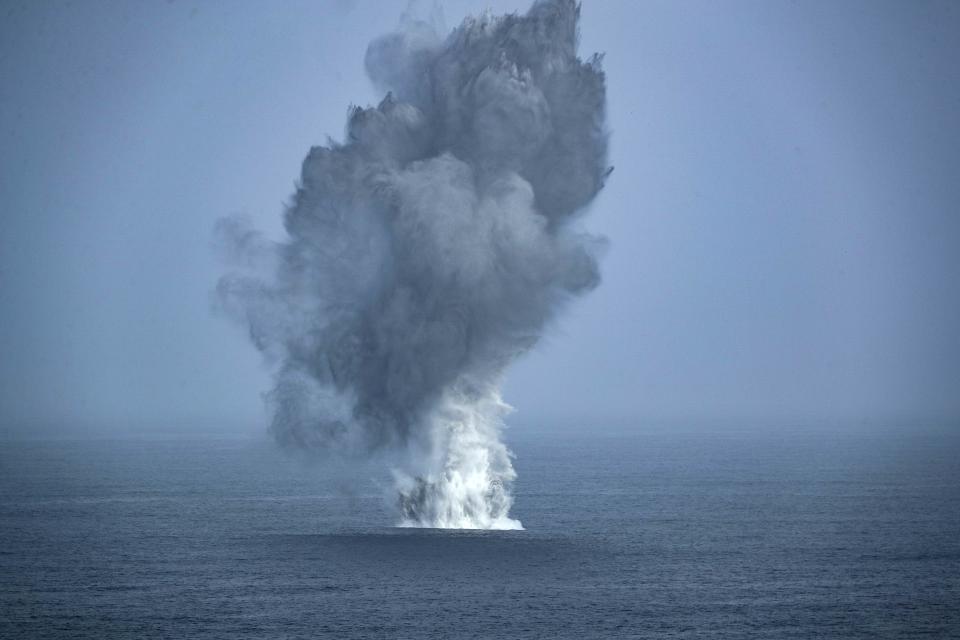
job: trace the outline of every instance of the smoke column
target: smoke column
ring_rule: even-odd
[[[564,302],[597,286],[599,239],[574,230],[570,224],[598,193],[607,174],[604,77],[597,54],[584,63],[577,56],[579,7],[571,0],[537,1],[527,14],[470,18],[443,39],[428,24],[411,22],[370,44],[364,61],[372,82],[386,94],[379,106],[349,109],[345,141],[312,148],[304,161],[297,190],[285,212],[286,240],[272,243],[239,219],[223,219],[217,233],[236,268],[217,283],[218,306],[248,326],[251,340],[275,368],[274,388],[267,395],[274,437],[284,446],[359,455],[390,453],[401,526],[497,529],[522,528],[509,514],[514,473],[510,453],[499,437],[507,407],[498,394],[506,366],[534,345]]]

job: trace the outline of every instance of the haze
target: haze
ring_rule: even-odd
[[[956,424],[960,415],[960,224],[956,203],[960,200],[960,87],[955,78],[960,52],[960,5],[946,2],[765,2],[583,2],[581,53],[606,52],[613,173],[584,226],[611,239],[600,287],[572,307],[542,345],[510,371],[505,398],[519,410],[508,422],[520,428],[631,428],[662,424],[795,426],[799,425]],[[266,419],[260,394],[270,386],[267,371],[241,331],[212,313],[209,294],[223,269],[210,245],[215,220],[239,212],[279,237],[281,212],[308,147],[341,136],[347,105],[380,102],[362,67],[367,42],[395,26],[406,2],[327,2],[5,3],[0,28],[0,193],[0,428],[4,434],[37,435],[167,432],[262,432]],[[443,2],[447,27],[489,5],[496,12],[527,9],[526,2]]]

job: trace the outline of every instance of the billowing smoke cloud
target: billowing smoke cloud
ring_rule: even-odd
[[[290,447],[348,452],[398,451],[395,475],[401,524],[433,527],[518,528],[520,523],[509,518],[513,472],[510,452],[499,440],[506,407],[498,392],[506,365],[533,346],[564,302],[597,286],[599,279],[596,255],[602,241],[571,228],[571,222],[598,193],[607,174],[604,120],[605,86],[598,55],[583,63],[577,56],[579,7],[571,0],[537,1],[526,15],[472,17],[443,39],[424,23],[411,24],[370,44],[366,57],[366,71],[386,96],[377,107],[350,109],[345,143],[312,148],[303,163],[301,179],[284,219],[288,239],[273,244],[236,219],[221,221],[218,234],[232,252],[238,269],[220,280],[217,291],[221,306],[247,324],[252,342],[276,365],[275,385],[268,397],[273,416],[271,430],[279,442]]]

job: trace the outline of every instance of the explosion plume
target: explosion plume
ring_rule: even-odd
[[[350,108],[345,141],[312,148],[304,161],[298,188],[285,212],[286,240],[273,244],[239,219],[222,219],[217,232],[233,253],[236,269],[221,279],[216,290],[221,307],[248,326],[251,339],[275,367],[275,385],[267,397],[272,413],[272,433],[283,446],[348,453],[401,452],[403,461],[394,471],[401,525],[464,528],[520,528],[509,515],[514,474],[510,453],[500,438],[506,407],[498,392],[506,367],[534,345],[566,301],[597,286],[599,239],[573,229],[571,223],[599,192],[606,176],[605,88],[599,55],[582,62],[577,56],[579,8],[572,0],[542,0],[525,14],[470,18],[443,39],[428,24],[412,23],[369,44],[364,64],[371,79],[386,95],[377,107]]]

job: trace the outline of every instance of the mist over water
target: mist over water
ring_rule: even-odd
[[[406,20],[400,30],[371,42],[364,61],[370,78],[386,95],[377,107],[351,107],[344,142],[312,147],[303,164],[300,182],[283,219],[288,238],[274,244],[237,217],[220,221],[217,233],[235,268],[217,284],[219,306],[249,328],[250,339],[275,368],[274,386],[268,395],[274,436],[282,446],[353,456],[381,455],[392,466],[400,524],[407,526],[496,529],[521,528],[509,515],[515,470],[500,436],[507,407],[498,393],[506,366],[533,347],[565,302],[598,286],[597,254],[604,242],[575,228],[574,221],[599,191],[606,176],[605,85],[598,55],[583,62],[577,55],[579,8],[572,0],[536,2],[525,15],[471,17],[446,37],[429,24]]]
[[[698,634],[719,640],[825,638],[953,638],[959,628],[960,490],[960,435],[953,427],[937,432],[773,430],[708,432],[704,429],[589,433],[512,431],[508,440],[518,453],[517,515],[529,529],[523,536],[491,532],[391,528],[380,490],[366,483],[352,493],[330,489],[353,471],[339,465],[306,465],[280,455],[273,444],[255,438],[9,442],[0,451],[0,638],[302,638],[363,639],[388,637],[445,640],[506,635],[512,638],[669,638]]]

